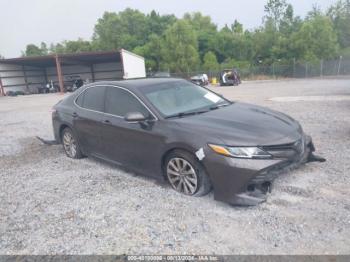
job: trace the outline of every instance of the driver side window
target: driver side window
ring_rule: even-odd
[[[136,97],[129,92],[120,88],[116,87],[107,87],[106,97],[105,102],[105,113],[111,114],[116,116],[123,117],[128,113],[133,112],[139,112],[143,114],[147,118],[151,117],[149,112],[140,102]]]

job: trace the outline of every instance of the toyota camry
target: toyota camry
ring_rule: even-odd
[[[92,83],[81,88],[54,106],[52,118],[55,138],[57,142],[61,143],[68,157],[76,159],[86,156],[92,156],[130,169],[137,173],[168,181],[172,188],[187,196],[202,196],[214,190],[214,199],[237,205],[255,205],[265,201],[273,180],[285,170],[297,167],[309,161],[324,161],[312,153],[315,149],[311,137],[305,134],[300,124],[289,116],[267,108],[239,102],[233,102],[207,89],[185,80],[168,78],[143,79]]]

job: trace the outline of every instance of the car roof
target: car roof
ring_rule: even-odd
[[[114,85],[125,88],[134,90],[137,89],[149,86],[153,86],[162,84],[167,83],[169,83],[181,81],[186,81],[186,80],[178,78],[143,78],[141,79],[133,79],[117,81],[107,81],[95,82],[89,85],[97,84],[101,85],[105,84],[112,85]]]

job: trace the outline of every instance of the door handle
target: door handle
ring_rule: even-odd
[[[72,115],[74,118],[78,117],[78,114],[75,112],[73,112]]]
[[[104,120],[103,123],[107,124],[111,124],[110,120]]]

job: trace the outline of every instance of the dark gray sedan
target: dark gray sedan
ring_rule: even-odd
[[[192,196],[203,196],[213,188],[215,199],[237,205],[255,205],[264,201],[271,187],[271,183],[276,176],[287,168],[294,168],[308,161],[323,160],[311,154],[315,149],[310,137],[304,134],[300,124],[288,116],[269,109],[247,104],[230,101],[205,88],[180,79],[162,78],[164,79],[145,79],[94,83],[83,87],[54,106],[53,115],[53,123],[55,139],[62,144],[67,155],[72,158],[81,158],[85,156],[93,156],[130,169],[137,173],[167,180],[176,191]]]

